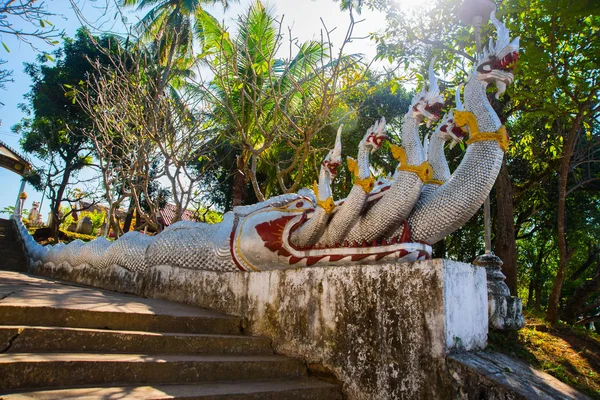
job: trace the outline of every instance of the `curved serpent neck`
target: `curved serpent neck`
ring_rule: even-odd
[[[370,160],[370,153],[369,149],[365,146],[359,146],[358,157],[357,155],[358,171],[358,179],[368,179],[371,175],[369,162]]]
[[[480,132],[496,132],[502,125],[496,113],[487,98],[486,89],[489,83],[479,80],[475,76],[471,76],[464,89],[465,105],[465,109],[471,112],[476,116],[478,127]]]
[[[356,224],[361,212],[368,197],[368,193],[360,186],[355,184],[348,196],[337,208],[330,220],[321,238],[316,242],[320,245],[325,245],[329,246],[341,243],[346,237],[351,228]],[[365,146],[362,141],[359,147],[357,159],[358,171],[358,179],[364,180],[371,177],[371,172],[369,167],[370,151],[366,145]]]
[[[499,172],[504,154],[495,141],[479,141],[469,145],[465,154],[459,166],[452,174],[448,180],[432,194],[420,199],[409,217],[409,223],[412,228],[412,239],[430,244],[434,244],[460,227],[477,212],[490,192]],[[480,132],[496,132],[501,126],[500,120],[489,103],[486,93],[487,83],[479,80],[472,76],[465,87],[465,109],[475,114]]]
[[[412,172],[402,170],[395,173],[395,178],[391,186],[377,202],[363,214],[350,231],[346,239],[351,242],[355,241],[362,242],[370,242],[375,239],[382,237],[408,217],[419,197],[423,184],[418,175]],[[419,138],[418,127],[420,122],[411,109],[404,117],[402,129],[402,146],[406,152],[406,165],[420,166],[425,160],[422,144]]]
[[[328,197],[332,196],[331,185],[331,174],[326,167],[322,165],[320,169],[318,184],[318,192],[317,199],[322,201],[327,199]]]
[[[329,214],[324,208],[320,207],[315,204],[315,209],[311,217],[300,226],[297,230],[293,232],[290,239],[293,244],[297,246],[302,247],[313,245],[323,233],[329,219]],[[322,165],[320,170],[318,186],[317,189],[319,193],[315,193],[317,201],[324,201],[332,195],[331,188],[331,175],[327,167]]]
[[[445,155],[444,148],[446,140],[441,137],[439,130],[430,138],[428,153],[428,161],[432,167],[433,171],[433,179],[444,182],[448,180],[451,174]]]
[[[402,128],[402,146],[406,153],[408,165],[419,166],[425,161],[423,151],[423,147],[419,137],[419,129],[418,129],[420,122],[418,118],[414,116],[414,112],[411,110],[404,116]]]

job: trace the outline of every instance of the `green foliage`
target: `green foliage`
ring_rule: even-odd
[[[81,130],[92,128],[92,123],[78,104],[74,104],[69,96],[65,95],[65,89],[77,85],[91,72],[90,60],[101,59],[108,63],[107,57],[95,46],[98,39],[100,46],[107,48],[117,44],[115,38],[92,39],[89,32],[81,28],[77,33],[75,39],[65,39],[64,47],[54,52],[56,59],[55,65],[49,66],[47,57],[38,57],[38,64],[26,64],[25,71],[34,82],[30,93],[25,96],[29,103],[20,106],[32,117],[26,118],[12,128],[14,132],[24,135],[21,144],[25,152],[32,153],[44,160],[52,159],[56,154],[65,153],[65,158],[72,162],[74,168],[83,168],[89,161],[79,153],[87,141]]]
[[[204,208],[199,208],[195,213],[195,217],[198,221],[206,223],[213,224],[221,222],[223,218],[223,213],[218,212],[214,210],[208,210]]]
[[[214,106],[213,115],[215,126],[222,133],[213,159],[221,160],[219,171],[208,178],[209,183],[221,188],[213,200],[229,209],[228,199],[240,200],[242,196],[245,204],[250,204],[258,199],[297,190],[303,186],[311,186],[322,158],[333,143],[338,125],[342,122],[348,109],[342,98],[342,93],[350,87],[361,84],[364,72],[356,56],[343,56],[338,59],[329,59],[329,44],[313,40],[293,45],[288,58],[279,58],[280,50],[288,45],[281,40],[279,22],[272,12],[259,1],[254,1],[245,14],[239,16],[235,33],[204,12],[197,14],[197,30],[203,45],[199,59],[215,76],[209,87],[197,88],[200,96],[208,97]],[[233,176],[242,180],[235,185]]]
[[[102,225],[105,221],[106,217],[106,213],[96,210],[91,211],[83,211],[77,212],[78,220],[88,216],[92,222],[92,236],[96,236],[100,234],[98,230]],[[71,209],[66,208],[62,208],[61,212],[66,215],[61,224],[61,230],[66,231],[71,223],[76,223],[73,217],[73,213],[70,213]]]
[[[7,206],[0,210],[0,214],[8,214],[6,215],[11,216],[14,214],[15,208],[14,206]],[[28,211],[27,210],[23,210],[23,214],[26,215],[27,215]]]
[[[511,135],[511,147],[507,155],[508,172],[514,187],[513,205],[517,240],[519,292],[530,307],[539,308],[545,305],[559,266],[557,220],[566,218],[566,239],[573,256],[565,274],[569,278],[590,257],[589,249],[600,243],[598,232],[600,213],[598,194],[600,175],[599,83],[600,27],[600,3],[583,0],[510,0],[501,3],[496,15],[507,24],[513,37],[520,36],[521,51],[515,74],[516,81],[508,90],[503,99],[492,103]],[[439,69],[443,69],[451,84],[457,85],[469,75],[475,51],[474,29],[455,22],[461,2],[441,0],[424,3],[419,9],[406,9],[400,2],[365,0],[363,5],[386,12],[388,27],[373,35],[378,44],[380,58],[398,62],[421,80],[423,67],[433,55],[437,56]],[[436,247],[436,254],[469,261],[482,251],[481,216],[478,215]],[[570,135],[578,135],[568,175],[566,217],[558,214],[560,161],[566,155],[565,146]],[[562,294],[564,301],[595,274],[595,267],[589,267],[578,279],[566,279]],[[492,24],[484,24],[481,34],[483,45],[496,32]],[[455,149],[448,157],[452,169],[456,166],[455,157],[460,156]],[[590,294],[590,302],[600,294]]]
[[[69,186],[80,171],[91,164],[91,145],[84,131],[93,129],[94,123],[77,102],[73,102],[73,98],[68,95],[68,86],[77,86],[93,72],[91,62],[98,60],[103,63],[109,63],[107,52],[118,47],[119,41],[113,37],[93,38],[89,32],[83,28],[78,30],[75,39],[65,39],[64,46],[54,52],[55,60],[54,65],[49,65],[49,58],[38,56],[38,63],[26,64],[25,71],[33,81],[32,89],[25,97],[28,103],[20,106],[28,115],[11,129],[22,136],[21,143],[23,150],[46,162],[48,166],[38,170],[24,178],[39,191],[47,189],[53,214],[58,216],[58,208],[64,200],[77,200],[68,198]],[[55,237],[58,232],[58,224],[52,226]]]
[[[137,6],[138,11],[150,8],[146,14],[136,25],[137,30],[141,33],[141,42],[150,43],[157,56],[155,60],[158,68],[161,72],[158,85],[159,92],[163,91],[169,83],[178,86],[184,83],[181,74],[172,73],[174,69],[187,70],[192,66],[193,59],[192,55],[194,42],[194,34],[198,24],[197,19],[199,14],[204,13],[203,6],[214,4],[218,2],[217,0],[183,0],[163,1],[123,0],[123,4],[127,6]],[[220,2],[226,9],[231,1],[222,0]]]
[[[81,240],[85,242],[88,242],[97,238],[96,237],[95,235],[86,235],[73,232],[66,231],[62,231],[62,233],[68,240],[66,241]]]

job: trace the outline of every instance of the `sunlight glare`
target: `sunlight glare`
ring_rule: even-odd
[[[427,4],[420,0],[396,0],[396,2],[401,10],[415,10],[423,7]]]

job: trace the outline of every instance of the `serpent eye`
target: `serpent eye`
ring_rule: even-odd
[[[485,73],[492,71],[492,61],[488,62],[487,62],[479,66],[477,69],[480,72],[487,72]]]

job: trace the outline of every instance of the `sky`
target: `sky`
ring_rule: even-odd
[[[0,90],[0,115],[0,140],[20,152],[19,137],[9,129],[24,117],[17,104],[24,102],[23,96],[30,90],[31,80],[23,71],[23,62],[34,62],[40,51],[51,52],[61,45],[52,46],[36,42],[37,50],[9,35],[2,35],[0,39],[8,46],[10,54],[0,47],[0,58],[9,61],[2,67],[14,71],[13,76],[14,82],[7,83],[7,90]],[[319,39],[322,27],[321,18],[329,30],[335,29],[331,36],[334,47],[341,45],[346,32],[349,20],[348,13],[339,11],[339,4],[330,0],[273,0],[264,4],[273,8],[278,16],[284,15],[284,27],[291,27],[294,35],[301,41],[312,39]],[[114,33],[123,33],[125,29],[118,19],[114,19],[114,11],[107,11],[103,6],[106,0],[76,0],[86,21],[90,22]],[[56,15],[48,19],[68,36],[72,37],[81,24],[71,7],[69,0],[47,0],[45,3],[50,11]],[[20,186],[20,176],[0,167],[0,210],[15,204]],[[365,20],[355,26],[354,37],[362,37],[385,27],[385,17],[380,13],[363,9],[362,15],[356,17],[356,20]],[[238,4],[234,4],[224,11],[220,5],[208,7],[207,11],[228,25],[233,25],[237,16],[245,12],[251,3],[251,0],[241,0]],[[361,53],[371,59],[376,53],[375,44],[366,39],[353,41],[346,48],[347,53]],[[41,201],[42,194],[29,187],[25,188],[28,198],[24,205],[29,210],[33,201]],[[126,15],[129,22],[135,22],[144,12],[127,11]],[[49,210],[49,199],[44,199],[42,211],[46,221]],[[418,6],[417,0],[402,0],[406,7]],[[41,161],[33,159],[33,163],[38,167],[45,166]],[[8,214],[0,214],[0,218],[7,218]],[[26,26],[17,21],[16,26]]]

